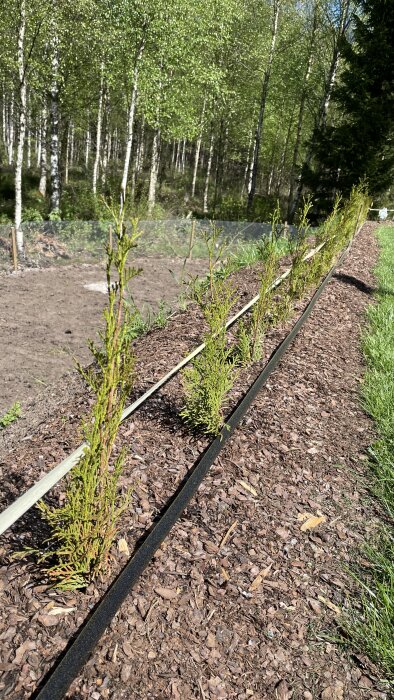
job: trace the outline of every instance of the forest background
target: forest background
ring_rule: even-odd
[[[209,218],[266,220],[279,199],[283,218],[292,221],[303,194],[311,191],[317,203],[315,215],[329,207],[336,192],[347,194],[360,178],[372,176],[371,191],[376,203],[390,204],[393,108],[393,2],[386,0],[353,3],[343,0],[182,0],[4,0],[0,13],[0,223],[15,222],[19,248],[23,247],[22,221],[73,219],[98,220],[109,217],[101,196],[125,203],[131,215],[158,218],[190,215]]]

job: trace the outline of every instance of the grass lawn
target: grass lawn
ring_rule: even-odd
[[[383,505],[387,514],[387,519],[377,540],[367,546],[366,553],[371,566],[357,574],[362,592],[359,611],[351,617],[350,632],[353,640],[361,651],[365,652],[380,665],[387,679],[394,680],[394,227],[385,226],[379,229],[378,236],[380,247],[379,261],[376,270],[377,282],[376,303],[368,308],[368,327],[363,342],[363,351],[368,365],[362,389],[364,406],[375,422],[379,438],[371,449],[371,465],[374,473],[373,488],[376,495]]]

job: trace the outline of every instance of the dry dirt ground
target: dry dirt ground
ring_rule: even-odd
[[[86,342],[88,338],[95,339],[102,322],[102,311],[107,298],[102,292],[87,288],[90,284],[105,289],[105,271],[103,265],[71,265],[66,267],[55,267],[43,269],[27,269],[17,274],[0,274],[0,415],[16,401],[21,402],[24,408],[29,399],[36,398],[46,387],[50,387],[72,369],[76,357],[83,365],[91,359]],[[182,272],[182,260],[158,257],[135,260],[135,266],[143,268],[143,273],[130,284],[131,291],[139,308],[156,308],[162,299],[170,305],[175,303],[180,291],[178,281]],[[193,261],[187,265],[186,274],[196,275],[206,268],[204,262]]]
[[[185,513],[119,611],[69,692],[71,700],[209,700],[234,698],[241,700],[388,700],[390,693],[379,685],[377,671],[362,654],[344,650],[333,643],[340,623],[339,609],[347,606],[351,583],[344,567],[360,555],[359,547],[377,520],[373,505],[366,497],[365,453],[374,436],[371,422],[359,406],[359,382],[364,370],[359,344],[366,306],[371,300],[374,282],[371,271],[378,253],[370,224],[365,226],[355,241],[348,258],[324,292],[304,328],[216,462]],[[27,514],[1,539],[0,632],[0,695],[17,700],[28,698],[126,561],[125,555],[113,549],[113,570],[107,580],[90,585],[86,591],[60,593],[49,589],[33,562],[11,561],[10,553],[46,535],[34,511]],[[129,446],[121,487],[134,487],[132,507],[122,519],[119,536],[126,538],[130,553],[207,444],[182,428],[176,416],[181,403],[178,377],[121,427],[118,445]],[[58,385],[58,394],[47,397],[50,409],[34,426],[10,427],[0,449],[0,490],[4,504],[11,501],[78,443],[77,427],[91,400],[81,385]],[[137,342],[138,370],[137,395],[198,341],[203,327],[197,310],[176,316],[165,330],[153,333]],[[263,362],[241,373],[228,402],[233,406],[291,325],[269,332]],[[240,288],[240,302],[255,293],[258,273],[249,270],[235,276]],[[317,527],[303,532],[301,525],[311,515],[325,518]],[[63,482],[52,493],[53,502],[65,496]]]

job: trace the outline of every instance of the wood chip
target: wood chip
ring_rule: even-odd
[[[160,597],[166,600],[172,600],[177,597],[177,591],[174,589],[167,588],[161,587],[156,587],[154,590]]]
[[[54,607],[49,610],[48,615],[52,615],[54,616],[63,614],[67,614],[76,610],[78,608],[74,607]]]
[[[251,584],[249,588],[249,591],[254,591],[258,589],[263,581],[269,573],[272,567],[272,563],[270,563],[267,567],[260,571]]]
[[[118,542],[118,550],[119,552],[127,555],[128,556],[130,556],[130,553],[127,541],[123,538],[120,538]]]
[[[225,571],[224,567],[221,567],[221,573],[223,577],[226,581],[229,581],[230,579],[230,577],[226,570]]]
[[[232,524],[222,539],[222,540],[219,546],[219,550],[223,547],[224,547],[227,542],[236,528],[238,524],[237,520],[232,523]]]
[[[238,482],[242,487],[244,489],[250,493],[254,496],[256,496],[258,495],[256,489],[249,484],[245,481],[243,480],[239,480]]]
[[[122,647],[123,651],[128,658],[132,658],[134,654],[133,649],[133,648],[130,642],[126,640],[126,641],[123,642]]]
[[[286,681],[283,678],[277,685],[275,689],[275,697],[279,700],[290,700],[291,696],[292,693],[290,691]]]
[[[315,528],[319,525],[327,521],[325,516],[310,516],[301,526],[301,531],[304,532]]]
[[[31,651],[36,649],[36,644],[34,641],[30,640],[26,640],[16,649],[15,656],[13,662],[13,663],[19,666],[22,662],[23,657],[24,655],[27,651]]]
[[[320,595],[319,594],[318,599],[318,600],[324,604],[327,607],[338,615],[342,614],[340,608],[336,606],[336,605],[326,598]]]

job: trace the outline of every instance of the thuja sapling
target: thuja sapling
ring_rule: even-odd
[[[273,213],[271,223],[271,233],[260,246],[261,257],[264,261],[264,269],[260,279],[259,298],[252,311],[251,315],[248,320],[239,322],[237,337],[237,352],[239,362],[244,366],[261,359],[264,335],[268,325],[273,306],[274,292],[272,287],[277,273],[280,254],[280,249],[277,243],[278,228],[280,224],[280,210],[278,206]]]
[[[131,233],[125,232],[122,213],[116,222],[116,243],[114,247],[107,246],[107,274],[108,304],[104,312],[105,328],[101,335],[102,347],[98,348],[91,342],[89,346],[95,360],[95,367],[86,371],[79,367],[81,373],[96,396],[90,418],[84,422],[84,430],[87,447],[81,460],[71,473],[67,486],[64,505],[54,508],[42,502],[38,505],[43,517],[53,530],[46,550],[39,558],[55,586],[64,590],[85,587],[91,580],[107,570],[110,562],[110,550],[117,532],[119,518],[128,505],[130,493],[120,494],[118,484],[126,452],[122,449],[116,458],[111,458],[125,402],[132,386],[135,357],[132,350],[132,339],[127,331],[130,321],[130,309],[125,303],[125,295],[128,283],[140,271],[127,265],[128,255],[135,246],[138,237],[137,222],[133,220]],[[112,277],[112,268],[116,271],[116,281]]]
[[[223,412],[226,398],[234,383],[236,372],[235,359],[232,350],[227,343],[226,322],[236,301],[235,289],[227,279],[218,279],[215,275],[215,265],[218,261],[218,229],[213,225],[211,233],[206,236],[209,264],[209,281],[207,289],[196,289],[195,299],[200,307],[208,327],[204,337],[205,349],[182,374],[185,403],[180,415],[191,427],[210,435],[217,435],[224,423]]]
[[[309,267],[309,273],[308,277],[310,284],[316,284],[331,265],[335,252],[336,247],[335,234],[339,219],[339,209],[341,200],[340,196],[337,196],[332,210],[329,215],[323,223],[317,230],[315,237],[315,243],[316,247],[322,244],[324,244],[320,251],[310,260]]]
[[[365,221],[370,203],[369,197],[364,182],[359,185],[353,188],[349,198],[341,204],[341,197],[337,197],[332,211],[319,229],[316,235],[316,245],[324,243],[323,249],[310,261],[309,283],[316,283],[324,273],[328,271],[337,255],[349,243],[361,224]]]
[[[291,300],[299,299],[305,291],[306,283],[306,278],[308,267],[308,262],[304,260],[305,255],[308,249],[308,235],[310,230],[310,226],[308,220],[308,215],[313,203],[309,198],[304,201],[299,218],[297,236],[295,240],[293,249],[291,271],[289,276],[288,291]]]

